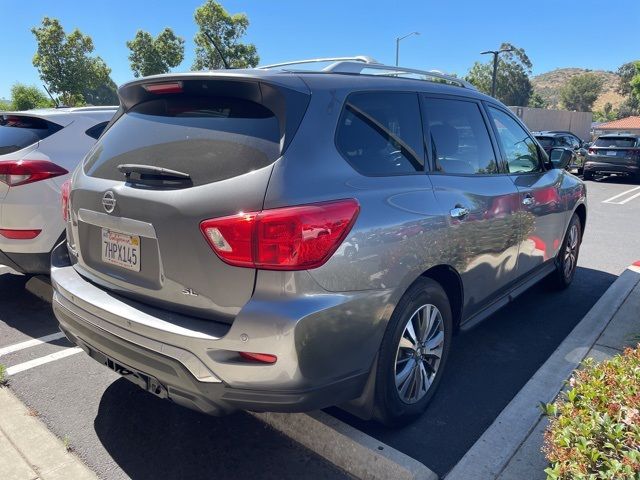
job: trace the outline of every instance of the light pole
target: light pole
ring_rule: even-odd
[[[509,49],[493,50],[485,51],[481,52],[482,55],[487,54],[493,54],[493,66],[492,83],[491,96],[495,98],[496,85],[496,81],[498,61],[498,57],[500,53],[509,52],[513,51],[513,48],[507,48]]]
[[[420,33],[416,31],[415,31],[401,37],[397,37],[396,40],[396,60],[395,65],[398,66],[399,64],[399,47],[400,41],[410,36],[415,35],[420,35]]]

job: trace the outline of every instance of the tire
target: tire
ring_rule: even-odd
[[[388,426],[400,426],[408,423],[424,412],[435,392],[442,376],[449,352],[453,330],[451,309],[448,297],[442,287],[431,278],[419,278],[406,292],[396,307],[388,324],[379,352],[375,390],[375,419]],[[421,325],[428,325],[420,343],[413,341],[408,326],[410,321],[414,334],[419,332]],[[400,387],[396,387],[396,374],[400,380]],[[427,324],[423,323],[425,318],[433,320]],[[399,346],[402,339],[403,347]]]
[[[555,261],[556,266],[555,271],[550,274],[548,278],[548,283],[553,289],[560,290],[566,289],[572,282],[576,271],[580,247],[582,239],[582,231],[580,218],[574,213],[569,224],[562,244]]]
[[[593,180],[593,172],[589,171],[583,170],[583,180]]]

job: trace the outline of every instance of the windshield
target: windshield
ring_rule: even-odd
[[[0,155],[11,153],[20,150],[45,138],[62,128],[58,125],[39,118],[19,115],[6,115],[0,115]]]
[[[636,146],[636,139],[632,137],[600,137],[596,140],[595,145],[597,147],[620,148],[630,148]]]
[[[541,146],[546,147],[550,147],[554,145],[554,141],[553,137],[536,136],[537,141],[539,142]]]

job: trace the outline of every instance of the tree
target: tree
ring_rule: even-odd
[[[35,35],[38,46],[37,51],[33,58],[33,64],[38,70],[41,78],[48,87],[50,91],[60,96],[64,104],[71,106],[84,103],[83,92],[88,88],[96,88],[105,83],[110,74],[110,70],[99,56],[90,56],[94,49],[92,38],[76,29],[69,34],[65,33],[61,24],[57,19],[45,17],[40,27],[34,27],[31,31]]]
[[[613,106],[610,102],[606,102],[602,111],[593,111],[593,117],[594,121],[601,122],[608,122],[617,119],[617,113],[613,110]]]
[[[628,62],[619,67],[616,74],[620,77],[619,83],[616,89],[617,93],[621,95],[626,97],[631,95],[632,91],[631,82],[633,78],[637,72],[636,65],[637,61],[631,61],[633,62]]]
[[[205,33],[212,37],[224,57],[231,68],[245,68],[257,66],[259,59],[255,45],[248,43],[240,43],[239,39],[245,35],[249,22],[247,15],[240,13],[231,15],[218,3],[213,0],[208,0],[195,10],[194,18],[199,30],[193,39],[196,45],[195,58],[192,68],[194,70],[217,69],[224,68],[224,63],[215,48],[210,42]]]
[[[117,93],[117,85],[109,76],[104,82],[96,87],[88,88],[85,89],[82,94],[86,102],[91,105],[102,106],[111,106],[119,104],[119,99]]]
[[[522,48],[518,48],[508,43],[503,43],[499,49],[513,49],[513,51],[502,53],[499,58],[496,79],[496,97],[507,105],[512,105],[527,106],[533,90],[529,77],[532,67],[532,63]],[[490,94],[491,90],[493,66],[493,58],[486,63],[475,62],[467,75],[466,79],[484,93]]]
[[[548,108],[548,104],[546,100],[539,93],[535,91],[534,90],[529,99],[529,101],[528,106],[534,108]]]
[[[50,107],[54,106],[50,98],[42,91],[34,85],[30,86],[19,83],[15,83],[11,88],[11,108],[18,111]]]
[[[640,60],[634,64],[636,70],[634,75],[630,82],[631,91],[632,95],[636,98],[636,100],[640,101]]]
[[[593,104],[601,93],[603,84],[602,80],[598,75],[591,73],[585,73],[573,77],[561,88],[560,93],[561,100],[565,108],[572,111],[580,111],[582,112],[591,111]]]
[[[155,39],[149,32],[138,30],[134,39],[126,42],[127,47],[131,50],[129,57],[130,65],[135,77],[146,76],[157,74],[166,73],[172,68],[177,66],[184,60],[184,40],[180,37],[176,36],[171,28],[165,28]]]

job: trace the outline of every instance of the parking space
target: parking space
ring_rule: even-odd
[[[343,473],[249,415],[242,413],[223,418],[207,417],[153,397],[75,350],[74,346],[56,334],[57,326],[49,305],[24,291],[25,277],[5,273],[0,278],[0,362],[9,368],[10,388],[61,438],[68,438],[71,446],[88,465],[104,478],[210,477],[215,472],[215,478],[346,478]],[[425,464],[440,475],[446,474],[579,321],[624,268],[638,257],[640,200],[638,185],[623,179],[613,178],[588,183],[590,213],[575,283],[565,292],[551,292],[540,284],[476,328],[457,335],[442,384],[426,414],[416,422],[402,429],[391,430],[370,422],[362,422],[335,408],[330,413]]]

